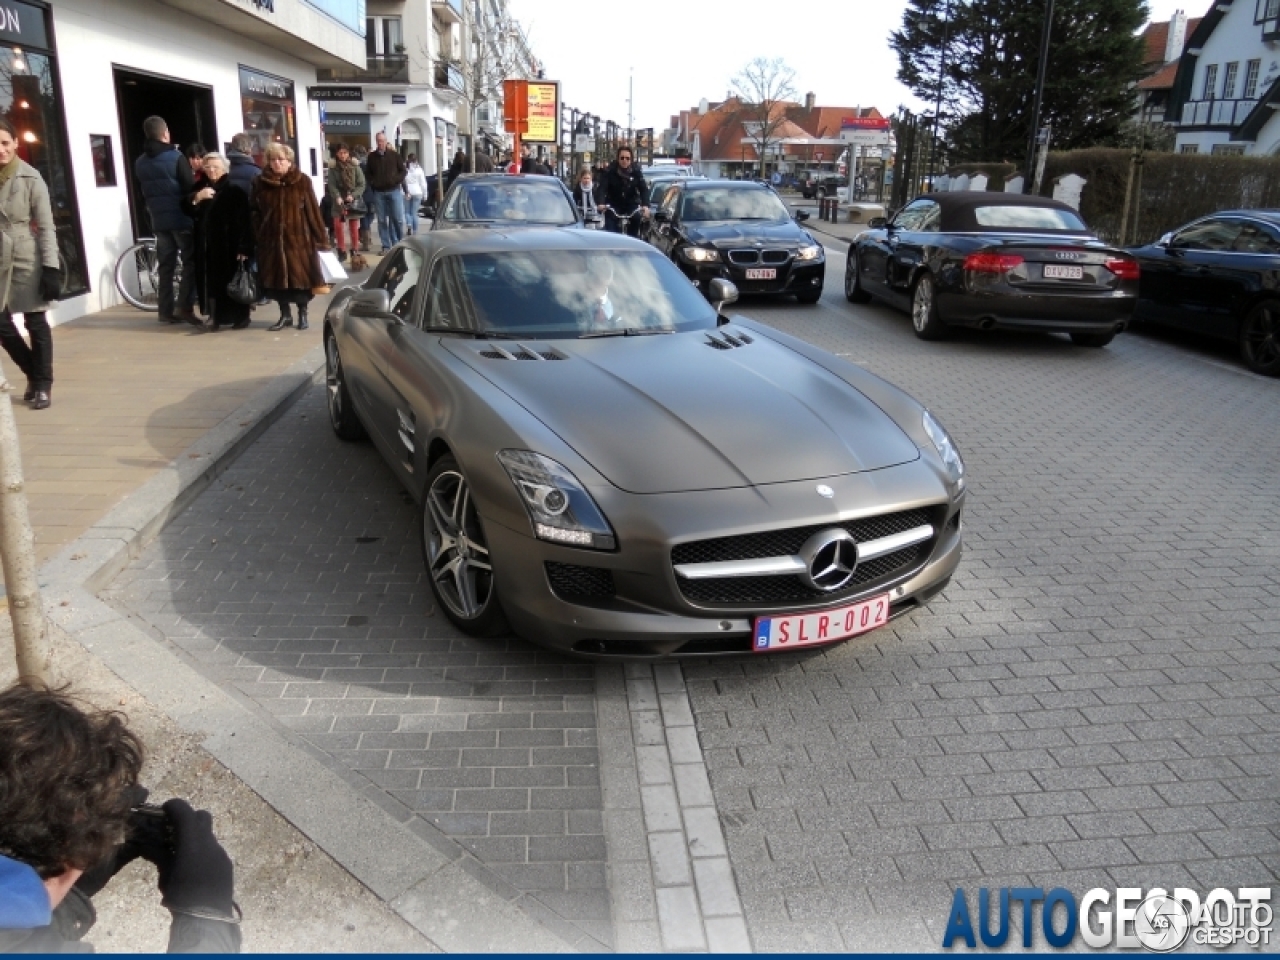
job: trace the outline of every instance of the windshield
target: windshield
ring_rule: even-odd
[[[509,181],[461,182],[449,195],[443,215],[444,220],[456,222],[485,222],[504,221],[559,225],[573,224],[577,218],[571,202],[557,181],[513,178]]]
[[[1016,229],[1086,232],[1087,228],[1081,219],[1071,211],[1051,207],[1011,206],[980,206],[974,208],[974,215],[978,226]]]
[[[518,250],[446,256],[437,263],[432,278],[432,309],[426,324],[433,329],[455,329],[461,332],[538,339],[574,338],[585,336],[662,333],[716,328],[716,312],[672,263],[653,251],[610,251]]]
[[[786,207],[772,190],[753,187],[745,188],[724,187],[688,190],[682,200],[681,219],[689,221],[730,220],[761,220],[779,222],[790,220]]]

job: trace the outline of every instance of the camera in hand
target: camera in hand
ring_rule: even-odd
[[[143,802],[131,808],[126,845],[133,847],[142,858],[154,863],[167,858],[175,849],[174,827],[168,815],[161,806]]]

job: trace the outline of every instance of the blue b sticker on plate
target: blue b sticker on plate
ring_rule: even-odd
[[[755,643],[757,649],[765,649],[769,648],[770,627],[771,620],[767,618],[757,619]]]

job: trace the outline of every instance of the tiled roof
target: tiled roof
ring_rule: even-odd
[[[1150,76],[1140,81],[1137,85],[1139,90],[1167,90],[1172,89],[1177,75],[1179,62],[1173,61],[1162,67]]]
[[[1149,23],[1142,35],[1144,42],[1144,68],[1148,70],[1154,70],[1165,63],[1165,55],[1168,39],[1169,21]],[[1188,18],[1184,38],[1184,46],[1200,22],[1202,18]],[[1175,61],[1181,55],[1182,51],[1178,51]]]

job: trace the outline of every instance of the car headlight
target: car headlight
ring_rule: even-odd
[[[943,426],[926,410],[923,415],[923,426],[938,452],[947,470],[957,495],[965,488],[965,469],[963,461],[954,442]]]
[[[684,257],[693,262],[711,262],[718,261],[720,258],[718,250],[699,247],[684,247],[681,252]]]
[[[823,248],[818,245],[807,245],[799,248],[796,258],[799,261],[809,261],[818,259],[822,256]]]
[[[510,477],[528,513],[536,537],[561,544],[601,550],[616,549],[616,538],[609,524],[589,494],[568,469],[552,459],[530,451],[518,450],[502,450],[495,455]]]

